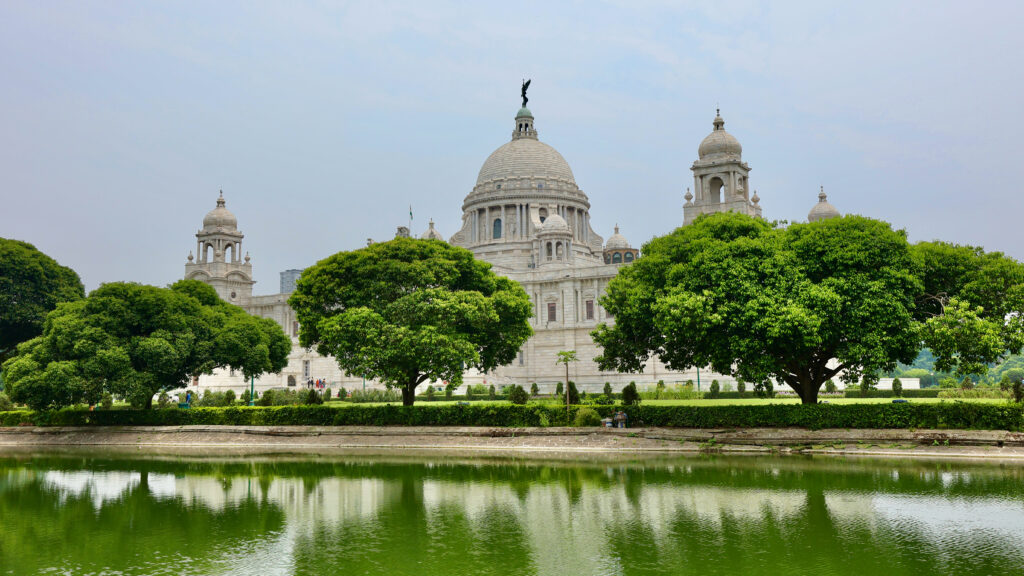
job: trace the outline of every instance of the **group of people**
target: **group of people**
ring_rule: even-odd
[[[315,389],[321,391],[321,392],[327,388],[327,381],[322,379],[315,379],[310,378],[307,383],[307,388],[311,389]]]

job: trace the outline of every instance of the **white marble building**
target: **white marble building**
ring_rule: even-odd
[[[592,359],[600,352],[590,335],[600,322],[613,322],[598,301],[618,269],[640,256],[618,229],[606,241],[590,226],[591,203],[579,186],[568,163],[558,151],[539,140],[532,113],[525,106],[516,113],[511,140],[492,152],[480,169],[476,183],[463,202],[462,227],[447,241],[472,251],[477,258],[490,262],[495,272],[521,282],[534,306],[531,324],[535,332],[513,363],[486,374],[466,373],[465,383],[538,385],[548,391],[565,377],[565,367],[554,362],[558,351],[575,350],[580,361],[570,366],[570,377],[584,390],[599,391],[607,381],[617,390],[632,380],[642,387],[663,380],[669,385],[694,380],[705,388],[715,378],[727,389],[735,389],[733,378],[703,371],[674,372],[652,359],[640,375],[600,371]],[[214,210],[205,216],[202,229],[196,234],[198,258],[189,253],[185,276],[212,284],[224,300],[238,304],[251,313],[276,320],[292,338],[293,348],[287,368],[280,374],[265,375],[256,381],[257,389],[300,386],[309,379],[325,379],[333,389],[381,386],[345,375],[332,360],[298,346],[298,324],[286,300],[299,270],[282,271],[282,293],[262,296],[252,295],[252,267],[248,254],[241,260],[243,234],[221,195]],[[762,213],[756,192],[748,197],[750,168],[742,159],[742,149],[736,138],[726,132],[720,114],[715,116],[712,132],[699,144],[698,159],[692,166],[696,196],[686,190],[683,222],[689,225],[699,214],[733,210],[759,217]],[[200,388],[241,390],[248,385],[241,375],[222,370],[198,380]],[[822,195],[809,216],[811,220],[839,215]],[[432,221],[421,238],[445,240]],[[410,233],[403,227],[398,228],[401,235]]]

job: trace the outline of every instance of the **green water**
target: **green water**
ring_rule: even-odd
[[[958,574],[1024,574],[1024,469],[1019,465],[837,459],[692,457],[640,461],[615,459],[515,460],[432,455],[402,458],[374,455],[246,457],[129,457],[75,453],[0,455],[0,574],[206,574],[507,575],[854,574]]]

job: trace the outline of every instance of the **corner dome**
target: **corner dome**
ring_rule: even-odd
[[[742,147],[736,138],[724,130],[724,120],[717,113],[713,123],[714,129],[701,143],[698,150],[699,159],[703,160],[707,158],[722,157],[741,157],[742,153]]]
[[[541,226],[539,231],[542,233],[557,233],[562,232],[567,233],[571,233],[570,227],[564,219],[559,214],[553,214],[548,216]]]
[[[808,222],[814,222],[827,219],[840,217],[841,213],[832,205],[827,200],[827,196],[824,192],[822,187],[818,196],[819,200],[811,210],[808,215]]]
[[[506,143],[493,152],[484,163],[478,174],[477,186],[499,179],[532,178],[568,181],[575,185],[574,175],[565,159],[552,147],[538,140],[529,138],[519,138]]]
[[[212,231],[219,228],[233,231],[237,230],[237,219],[230,211],[226,209],[222,191],[218,199],[216,208],[209,212],[203,219],[203,229],[206,231]]]
[[[421,235],[421,239],[428,239],[445,241],[444,237],[435,229],[435,225],[433,220],[429,220],[429,229]]]
[[[614,229],[614,234],[608,238],[605,245],[605,249],[629,249],[631,247],[627,239],[619,233],[619,227],[617,224]]]

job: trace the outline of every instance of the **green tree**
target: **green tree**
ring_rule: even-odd
[[[565,365],[566,383],[566,406],[568,411],[575,392],[575,386],[570,386],[569,382],[569,364],[574,363],[578,361],[577,355],[575,350],[557,351],[556,364],[561,363]],[[578,393],[576,402],[578,404]]]
[[[825,383],[825,392],[830,394],[834,394],[837,389],[834,380],[830,378]]]
[[[893,396],[898,397],[896,398],[902,397],[903,390],[902,383],[899,378],[894,378],[892,382],[892,386]]]
[[[460,383],[465,369],[474,368],[482,372],[510,363],[532,332],[528,322],[532,309],[528,296],[517,282],[493,274],[488,263],[475,260],[469,251],[440,241],[400,238],[348,252],[340,252],[305,270],[289,300],[300,323],[300,343],[306,347],[315,347],[320,354],[334,356],[339,366],[350,375],[363,375],[402,390],[403,405],[413,405],[416,386],[425,381],[438,380]]]
[[[714,399],[719,397],[720,390],[720,386],[718,380],[714,379],[710,385],[708,394],[708,398]]]
[[[221,301],[211,287],[193,280],[182,280],[168,289],[129,283],[104,284],[85,299],[63,304],[48,316],[41,336],[19,345],[17,355],[4,363],[4,373],[15,399],[37,409],[66,406],[82,402],[95,404],[105,391],[147,408],[151,407],[153,396],[160,392],[186,386],[193,376],[208,373],[218,367],[230,367],[241,371],[247,379],[268,372],[276,372],[285,367],[291,344],[288,338],[274,321],[249,315],[236,306]]]
[[[613,393],[612,388],[610,382],[605,382],[603,391],[606,396],[611,397]]]
[[[878,220],[849,216],[782,228],[762,220],[729,212],[701,217],[693,224],[645,244],[642,257],[614,277],[600,303],[616,318],[614,326],[600,325],[593,335],[603,352],[596,359],[602,370],[639,371],[651,356],[658,356],[672,371],[709,366],[716,371],[752,382],[765,382],[772,378],[789,385],[805,403],[815,403],[822,384],[839,374],[852,383],[864,374],[893,369],[898,361],[913,361],[920,343],[913,315],[921,286],[905,234]]]
[[[986,253],[982,248],[939,242],[921,242],[913,246],[913,254],[919,268],[924,288],[917,298],[916,316],[923,326],[921,338],[935,356],[935,370],[941,372],[955,371],[958,376],[987,373],[989,364],[994,364],[1007,354],[1019,354],[1024,346],[1024,271],[1024,265],[998,252]]]
[[[45,317],[61,303],[78,300],[84,297],[84,289],[79,277],[72,269],[62,266],[27,242],[0,238],[0,312],[0,363],[13,355],[16,345],[42,334]]]
[[[539,388],[536,382],[535,382],[531,384],[530,395],[535,397],[539,395]]]

